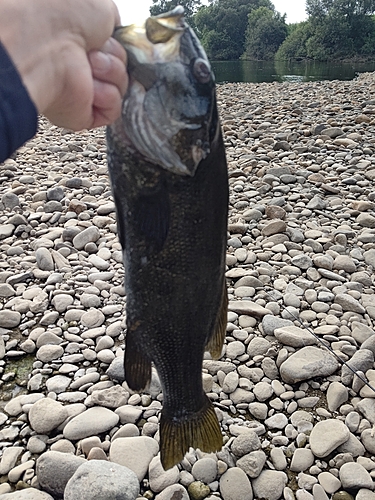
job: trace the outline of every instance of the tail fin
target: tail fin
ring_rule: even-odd
[[[205,397],[205,403],[201,410],[195,414],[179,419],[167,416],[162,412],[160,423],[160,440],[161,462],[164,469],[166,470],[174,466],[182,460],[189,447],[198,448],[205,452],[214,452],[220,450],[223,444],[223,439],[218,420],[213,405],[206,395]]]

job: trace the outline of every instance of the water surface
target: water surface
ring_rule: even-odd
[[[232,82],[251,82],[255,83],[276,81],[280,82],[293,81],[301,82],[327,80],[352,80],[358,73],[375,71],[375,62],[360,63],[324,62],[311,62],[304,61],[300,62],[278,61],[240,61],[213,61],[212,65],[215,75],[217,83]]]

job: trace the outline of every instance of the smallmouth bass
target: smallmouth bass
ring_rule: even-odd
[[[219,357],[225,337],[227,314],[227,298],[225,282],[225,264],[228,199],[227,165],[216,103],[214,79],[209,63],[197,37],[184,20],[182,7],[176,7],[172,12],[148,18],[142,27],[133,25],[116,29],[114,36],[125,48],[128,54],[129,87],[123,101],[122,117],[107,129],[108,163],[117,215],[118,234],[124,252],[127,327],[124,363],[126,380],[130,389],[141,392],[151,379],[151,363],[156,366],[163,392],[163,408],[160,420],[160,441],[161,463],[166,470],[181,461],[190,446],[206,452],[218,451],[222,446],[222,434],[212,403],[202,389],[202,362],[205,349],[214,357]]]

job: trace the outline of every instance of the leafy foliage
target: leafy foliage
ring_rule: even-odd
[[[243,59],[268,60],[273,59],[277,50],[286,37],[287,33],[287,27],[285,21],[285,17],[274,11],[265,7],[261,7],[250,12],[248,16],[248,24],[246,32],[245,51]]]
[[[290,33],[280,47],[275,55],[275,59],[283,59],[287,60],[292,59],[303,59],[307,58],[307,48],[306,44],[312,34],[311,25],[307,22],[301,22],[294,26]]]
[[[273,5],[270,0],[214,0],[210,5],[201,7],[194,17],[195,25],[201,40],[207,52],[209,58],[218,60],[223,59],[237,59],[244,53],[245,35],[248,19],[248,14],[253,10],[263,7],[274,10]]]
[[[150,15],[155,16],[167,12],[171,10],[175,7],[179,5],[183,6],[185,11],[185,17],[186,21],[190,24],[190,26],[194,27],[194,15],[198,9],[201,5],[201,0],[152,0],[153,4],[150,8]]]
[[[324,16],[330,15],[339,16],[337,17],[345,16],[349,19],[355,16],[364,16],[369,15],[375,12],[375,0],[306,0],[306,11],[309,17],[314,18],[320,18]]]
[[[328,60],[358,57],[368,57],[375,54],[375,20],[369,15],[375,12],[375,0],[306,0],[306,10],[309,16],[308,21],[290,32],[290,34],[281,46],[276,55],[277,59],[288,58],[299,58],[303,57],[318,60]]]

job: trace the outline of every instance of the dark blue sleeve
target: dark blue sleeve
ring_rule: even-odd
[[[31,100],[27,91],[23,84],[19,74],[2,44],[0,42],[0,162],[2,162],[7,158],[19,147],[29,139],[35,135],[37,128],[37,111],[34,104]]]

